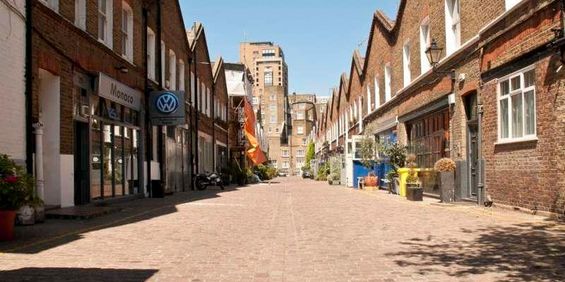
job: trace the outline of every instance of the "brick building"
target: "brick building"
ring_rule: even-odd
[[[310,135],[313,130],[316,119],[316,94],[302,94],[292,93],[289,97],[289,101],[291,116],[291,133],[289,145],[289,162],[291,174],[300,175],[302,166],[305,165],[305,158],[308,144],[311,140]]]
[[[282,160],[285,151],[290,151],[289,144],[289,130],[290,120],[288,100],[288,68],[285,60],[284,53],[281,47],[271,42],[245,42],[240,44],[240,60],[250,71],[253,81],[253,106],[256,111],[258,120],[261,124],[266,132],[269,144],[268,158],[280,169],[284,171],[289,171],[290,167],[290,163]]]
[[[546,47],[560,44],[551,29],[557,27],[562,31],[562,1],[531,1],[499,0],[486,2],[478,0],[412,1],[402,0],[396,20],[392,21],[378,10],[374,16],[365,57],[354,51],[350,75],[341,77],[339,86],[332,94],[319,136],[328,142],[330,150],[339,151],[350,136],[365,133],[373,134],[382,142],[400,142],[416,155],[420,168],[431,168],[437,159],[448,156],[457,162],[456,199],[482,202],[487,192],[495,202],[544,210],[554,211],[563,194],[558,188],[545,188],[562,186],[563,174],[559,171],[563,136],[554,134],[550,137],[544,134],[559,131],[563,114],[555,103],[550,107],[548,95],[558,106],[560,73],[556,75],[555,48]],[[431,174],[422,173],[425,192],[435,194],[440,193]],[[433,43],[444,51],[438,61],[430,62],[425,53]],[[484,110],[484,123],[480,122],[479,108]],[[545,57],[538,54],[545,45]],[[551,156],[550,160],[542,161],[544,157]]]

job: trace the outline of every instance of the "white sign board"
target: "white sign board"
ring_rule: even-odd
[[[99,96],[120,104],[137,111],[141,111],[141,101],[142,93],[100,72],[98,80],[98,94]]]

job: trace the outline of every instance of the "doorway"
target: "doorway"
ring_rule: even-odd
[[[90,154],[89,149],[89,123],[75,122],[75,135],[74,174],[75,198],[74,196],[75,205],[82,205],[90,203],[90,162],[89,158]]]
[[[479,165],[480,165],[478,157],[479,150],[478,143],[479,133],[477,103],[477,92],[475,91],[465,97],[465,108],[467,119],[467,152],[468,174],[468,191],[463,196],[467,198],[473,199],[477,197],[478,187],[478,179]]]

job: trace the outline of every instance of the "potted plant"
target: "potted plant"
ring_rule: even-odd
[[[16,211],[20,209],[29,199],[31,195],[30,190],[33,186],[33,180],[24,171],[21,167],[17,166],[14,161],[10,160],[7,155],[0,155],[0,241],[13,240],[14,236],[14,228],[16,216]]]
[[[423,201],[423,189],[419,180],[417,171],[414,169],[417,167],[416,160],[416,155],[410,154],[407,158],[407,162],[408,162],[407,166],[409,170],[408,176],[406,180],[406,196],[408,200],[413,201]]]
[[[393,144],[388,144],[380,145],[379,151],[384,155],[392,167],[392,168],[387,174],[387,179],[389,186],[389,191],[392,193],[399,194],[399,176],[398,169],[404,167],[406,163],[407,148],[399,143],[395,143]]]
[[[434,170],[438,173],[438,177],[440,190],[440,196],[441,202],[448,203],[454,201],[455,185],[455,175],[456,163],[452,159],[448,158],[442,158],[436,162],[434,166]]]

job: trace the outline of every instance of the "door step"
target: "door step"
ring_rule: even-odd
[[[46,217],[49,218],[60,219],[81,220],[90,219],[117,212],[121,211],[121,208],[115,207],[93,206],[80,206],[64,208],[57,209],[46,211]]]

